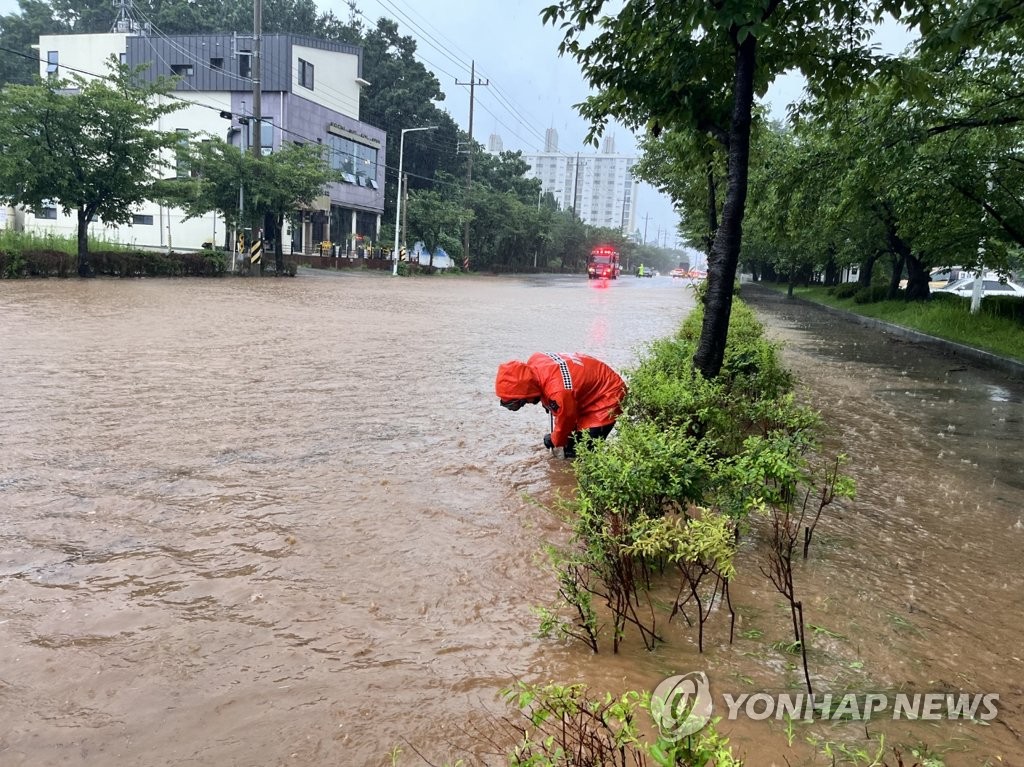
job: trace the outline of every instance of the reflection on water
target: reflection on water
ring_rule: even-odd
[[[543,541],[564,539],[564,526],[541,506],[574,487],[568,468],[541,447],[548,417],[537,407],[512,414],[498,407],[491,392],[496,364],[540,350],[585,351],[626,369],[645,342],[670,333],[693,304],[692,291],[666,278],[616,280],[600,288],[579,277],[396,279],[381,275],[305,273],[297,280],[24,282],[2,285],[0,348],[6,392],[0,423],[0,764],[9,765],[387,764],[390,747],[408,743],[440,763],[474,711],[503,711],[493,694],[512,678],[585,680],[601,689],[651,688],[666,674],[705,669],[719,690],[741,692],[800,684],[790,658],[769,644],[786,638],[785,614],[757,571],[755,540],[746,545],[733,598],[740,615],[734,646],[713,619],[708,652],[700,656],[685,624],[665,629],[671,644],[649,654],[632,645],[617,658],[537,639],[531,607],[554,597],[536,554]],[[1021,492],[1021,385],[904,343],[898,345],[785,305],[763,307],[773,332],[788,340],[787,357],[851,458],[860,496],[822,524],[812,559],[799,573],[809,622],[828,630],[811,638],[816,682],[851,688],[965,686],[1005,693],[1007,716],[1021,718]],[[894,730],[892,737],[971,745],[970,765],[996,753],[1012,764],[1018,742],[1006,727]],[[751,764],[813,763],[803,738],[791,749],[777,726],[739,722],[728,727]]]

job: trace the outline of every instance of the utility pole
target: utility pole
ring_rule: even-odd
[[[253,47],[251,71],[252,79],[253,108],[251,150],[254,157],[258,158],[262,157],[261,104],[261,52],[262,0],[254,0]],[[250,261],[250,272],[259,275],[262,266],[261,255],[256,255],[257,261]],[[252,243],[256,243],[257,237],[253,231]]]
[[[255,157],[260,157],[262,141],[261,128],[261,36],[262,16],[262,0],[254,0],[254,8],[253,45],[251,69],[253,106],[251,149],[252,153]]]
[[[644,224],[645,222],[644,231],[644,235],[643,242],[645,246],[647,243],[647,226],[650,215],[649,213],[644,215]]]
[[[473,123],[475,92],[475,85],[488,86],[490,80],[478,82],[475,75],[475,60],[471,60],[471,76],[468,83],[456,81],[456,85],[470,85],[470,102],[468,132],[468,153],[466,186],[468,195],[471,188],[474,145],[473,132]],[[467,220],[464,227],[463,247],[463,270],[468,271],[470,262],[469,239],[469,221]]]

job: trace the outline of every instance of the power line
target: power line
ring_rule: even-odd
[[[391,0],[378,0],[382,7],[396,14],[423,37],[422,41],[439,52],[447,58],[463,68],[472,68],[464,61],[453,58],[448,52],[447,48],[408,16],[393,6]],[[498,106],[512,116],[517,124],[521,125],[529,132],[536,136],[543,147],[544,137],[531,123],[522,119],[521,114],[526,111],[511,104],[511,99],[502,92],[495,94]],[[455,80],[455,85],[466,85],[458,82],[458,78],[437,66],[416,51],[413,55],[432,67]],[[533,142],[523,138],[505,123],[501,122],[502,126],[508,130],[513,136],[527,145]],[[369,17],[357,10],[358,14],[370,21]],[[572,156],[567,153],[557,152],[567,158]],[[497,119],[496,115],[484,106],[484,108]],[[496,91],[501,90],[493,83]],[[487,76],[489,82],[493,79]]]
[[[412,55],[423,63],[427,64],[434,69],[455,80],[457,77],[448,72],[444,69],[438,66],[424,57],[418,51],[414,51]],[[354,11],[360,16],[367,20],[371,25],[371,30],[376,28],[375,27],[373,20],[357,9]]]

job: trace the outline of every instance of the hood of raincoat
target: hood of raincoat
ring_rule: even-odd
[[[541,387],[530,367],[521,361],[514,360],[499,365],[495,383],[495,392],[500,399],[504,400],[529,399],[542,396]]]

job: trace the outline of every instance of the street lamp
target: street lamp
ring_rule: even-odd
[[[393,254],[393,276],[397,276],[398,270],[399,242],[400,217],[402,193],[402,182],[404,151],[404,139],[407,132],[434,130],[439,126],[423,127],[402,129],[400,140],[400,160],[398,172],[398,191],[396,199],[395,236]]]

